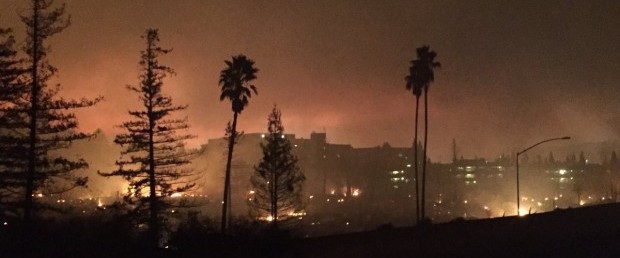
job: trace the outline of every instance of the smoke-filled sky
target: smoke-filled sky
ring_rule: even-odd
[[[141,36],[147,28],[160,28],[161,46],[174,48],[173,52],[159,61],[174,68],[178,75],[167,79],[164,89],[179,104],[188,104],[187,115],[197,144],[223,135],[226,122],[232,118],[230,103],[219,101],[218,77],[226,59],[241,52],[253,59],[260,70],[255,84],[260,90],[240,117],[238,128],[246,132],[264,131],[267,116],[275,102],[282,110],[286,131],[308,138],[311,131],[326,131],[330,142],[351,144],[357,147],[374,146],[387,142],[394,146],[410,146],[413,138],[414,96],[405,90],[404,78],[408,71],[409,61],[415,58],[415,48],[428,43],[438,54],[437,60],[442,63],[429,92],[429,152],[434,161],[451,159],[451,140],[455,137],[461,155],[490,157],[524,147],[544,138],[569,135],[576,142],[590,142],[618,138],[620,131],[620,1],[462,1],[458,0],[342,1],[325,0],[301,1],[270,1],[136,0],[128,1],[74,0],[66,2],[73,24],[49,42],[52,46],[51,62],[60,70],[57,80],[63,87],[62,96],[75,97],[103,95],[106,100],[97,107],[78,112],[82,129],[90,131],[100,128],[110,135],[118,132],[114,126],[129,118],[126,110],[138,108],[137,96],[126,90],[124,85],[137,83],[139,52],[145,47]],[[0,0],[0,27],[15,27],[19,43],[23,44],[23,28],[17,15],[28,11],[28,0]]]

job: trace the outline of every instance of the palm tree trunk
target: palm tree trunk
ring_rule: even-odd
[[[418,138],[418,128],[419,100],[419,96],[416,96],[415,122],[414,139],[413,147],[414,149],[414,171],[415,191],[416,213],[416,224],[419,223],[420,219],[420,204],[418,172],[418,150],[417,146]]]
[[[234,115],[231,134],[229,138],[228,149],[227,163],[226,165],[225,180],[222,209],[221,228],[221,233],[224,234],[226,233],[227,224],[228,220],[228,213],[230,209],[230,187],[231,167],[232,157],[235,140],[237,134],[236,129],[237,119],[238,113],[234,111]]]
[[[423,152],[423,156],[422,179],[422,183],[421,204],[421,209],[422,219],[425,219],[425,207],[426,201],[425,197],[426,181],[426,176],[427,154],[428,131],[428,105],[427,90],[425,90],[424,93],[424,101],[425,109],[424,107],[425,114],[425,118],[424,116],[425,122],[424,141]]]

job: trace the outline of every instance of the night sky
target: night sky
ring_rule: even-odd
[[[442,63],[429,92],[430,120],[429,150],[431,159],[445,161],[451,158],[451,140],[455,137],[462,155],[491,157],[518,149],[545,138],[569,135],[577,142],[592,142],[618,138],[620,134],[620,1],[472,1],[449,0],[423,1],[270,1],[136,0],[128,1],[75,0],[66,1],[73,25],[49,42],[52,46],[50,60],[60,71],[57,81],[63,86],[62,96],[75,97],[103,95],[107,101],[78,113],[82,130],[92,131],[99,128],[111,135],[119,131],[114,126],[129,118],[127,110],[138,106],[137,96],[126,90],[124,85],[137,84],[139,53],[145,47],[141,36],[147,28],[160,28],[161,46],[174,48],[173,52],[159,61],[176,69],[177,76],[167,79],[164,89],[177,104],[189,104],[187,113],[196,145],[223,135],[226,122],[232,118],[230,103],[219,101],[218,77],[226,59],[241,52],[253,59],[260,70],[255,84],[260,90],[240,117],[238,128],[248,133],[264,131],[268,114],[275,103],[281,108],[286,131],[307,139],[311,131],[326,131],[330,142],[351,144],[356,147],[375,146],[387,142],[394,146],[412,146],[415,96],[405,90],[404,78],[408,71],[409,61],[415,58],[415,48],[428,43],[438,54],[437,60]],[[23,44],[23,26],[16,15],[27,11],[28,0],[0,0],[0,27],[15,27],[19,44]]]

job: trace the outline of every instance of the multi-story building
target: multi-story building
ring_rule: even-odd
[[[308,217],[318,214],[324,218],[354,218],[371,228],[385,223],[412,224],[415,217],[416,181],[414,174],[413,147],[393,147],[386,143],[380,146],[356,149],[352,145],[328,143],[326,133],[312,133],[309,138],[298,138],[293,134],[284,135],[291,141],[294,153],[298,158],[298,164],[307,178],[304,187]],[[426,215],[436,221],[445,221],[460,217],[491,217],[515,215],[516,209],[516,173],[513,158],[502,157],[493,161],[478,158],[472,159],[454,158],[452,163],[428,163],[426,175]],[[612,166],[575,162],[551,162],[523,161],[520,168],[521,206],[530,212],[542,212],[565,207],[595,203],[615,198],[617,181]],[[247,213],[246,200],[251,189],[250,178],[262,155],[260,145],[263,141],[264,133],[250,133],[242,136],[235,147],[232,166],[232,215],[244,217]],[[193,162],[203,170],[203,190],[216,203],[221,202],[228,141],[224,139],[212,139],[203,148],[203,155]],[[421,181],[421,163],[419,169],[418,181]],[[219,212],[220,207],[214,205],[215,212]]]
[[[344,205],[345,200],[364,197],[364,204],[357,209],[367,210],[366,214],[371,214],[371,210],[389,211],[390,215],[406,215],[402,203],[410,201],[413,208],[413,196],[415,192],[412,187],[414,178],[411,174],[412,168],[412,148],[395,148],[387,144],[370,148],[354,148],[350,145],[328,143],[326,133],[312,133],[309,139],[296,138],[294,134],[286,134],[293,147],[293,152],[298,158],[298,164],[307,178],[304,187],[309,210],[328,210],[333,203]],[[249,133],[240,137],[234,149],[231,180],[233,215],[245,215],[247,211],[246,199],[251,187],[249,179],[262,156],[260,145],[265,135],[261,133]],[[210,139],[203,149],[203,153],[194,163],[205,176],[200,180],[203,191],[210,196],[213,201],[221,201],[221,196],[227,151],[227,139]]]

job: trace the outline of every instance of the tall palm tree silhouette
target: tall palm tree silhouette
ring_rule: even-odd
[[[221,71],[219,82],[221,89],[220,101],[227,99],[231,101],[233,114],[233,121],[228,144],[228,152],[225,176],[225,180],[223,200],[221,226],[221,233],[226,233],[228,217],[228,213],[230,209],[230,185],[231,163],[235,139],[238,134],[236,130],[237,120],[238,116],[248,104],[253,92],[257,95],[257,88],[250,82],[257,78],[256,74],[259,70],[254,67],[254,61],[241,54],[232,57],[232,61],[225,60],[226,68]]]
[[[428,92],[431,84],[434,80],[434,70],[441,67],[441,63],[434,61],[437,55],[435,51],[430,50],[430,46],[425,45],[416,49],[417,59],[412,61],[412,65],[410,69],[410,75],[411,87],[414,91],[414,94],[416,94],[415,88],[420,87],[424,95],[425,128],[424,135],[422,175],[422,185],[420,205],[420,210],[421,218],[425,219],[425,194],[426,176],[428,132]],[[416,139],[417,137],[417,106],[419,95],[416,95]],[[417,145],[413,148],[417,149]],[[415,159],[417,162],[417,155]]]
[[[416,223],[420,221],[419,189],[418,170],[418,120],[419,100],[421,95],[422,89],[422,85],[419,80],[418,70],[416,66],[417,62],[415,60],[411,62],[411,66],[409,69],[409,75],[405,76],[406,85],[406,89],[412,91],[416,98],[415,115],[415,126],[413,147],[414,149],[414,176],[415,185],[416,217]]]

